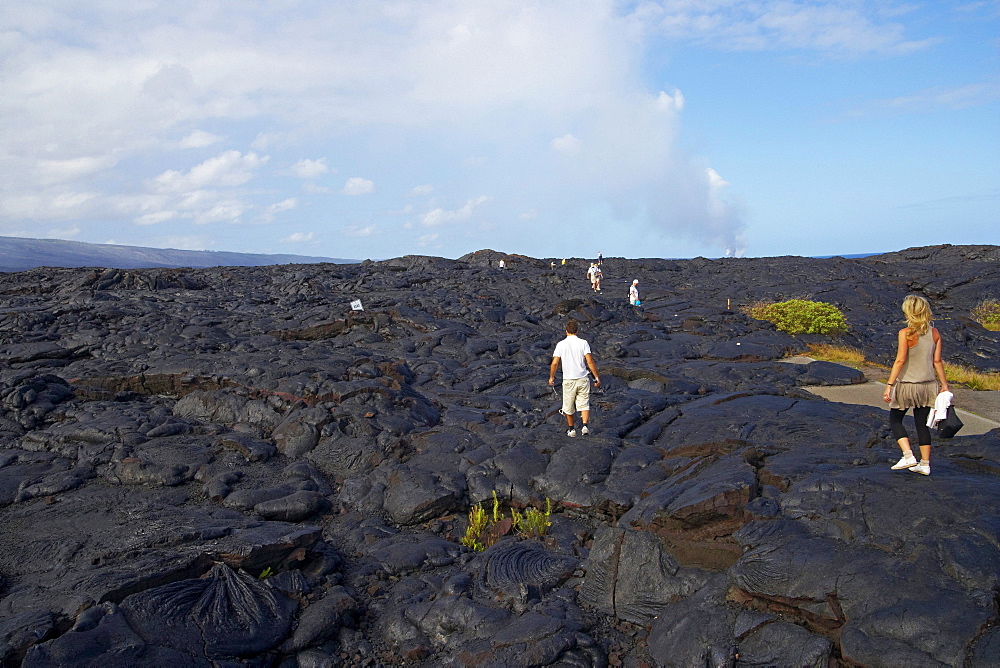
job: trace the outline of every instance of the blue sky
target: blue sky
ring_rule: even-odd
[[[917,245],[1000,243],[1000,1],[929,1],[665,0],[638,3],[594,0],[390,2],[273,0],[266,2],[8,0],[0,5],[0,235],[161,247],[365,258],[420,254],[454,257],[485,248],[540,257],[652,257],[822,255],[888,251]]]

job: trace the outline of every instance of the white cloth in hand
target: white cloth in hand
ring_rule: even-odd
[[[948,408],[951,404],[953,397],[953,393],[949,391],[945,391],[938,394],[933,407],[928,416],[927,427],[936,427],[937,423],[946,418]]]

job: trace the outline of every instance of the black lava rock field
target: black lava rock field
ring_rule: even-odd
[[[889,469],[899,456],[882,409],[827,402],[802,387],[863,383],[861,371],[830,363],[789,364],[779,360],[820,341],[851,345],[883,365],[892,362],[902,298],[913,291],[931,299],[947,360],[986,370],[1000,370],[1000,337],[968,317],[983,297],[1000,297],[1000,246],[937,246],[857,259],[606,259],[602,292],[591,291],[583,259],[555,262],[483,250],[454,260],[413,255],[380,262],[201,269],[34,269],[0,276],[0,662],[10,666],[511,666],[1000,666],[1000,430],[935,443],[931,477]],[[547,371],[567,318],[578,319],[601,372],[602,386],[592,397],[591,435],[569,438]],[[842,337],[788,335],[740,312],[747,303],[799,297],[835,304],[851,326]],[[481,551],[464,546],[470,507],[481,502],[489,520]],[[630,307],[626,290],[637,277],[643,304]],[[512,521],[517,516],[543,518],[541,529]]]

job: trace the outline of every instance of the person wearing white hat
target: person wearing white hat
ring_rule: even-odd
[[[634,279],[630,287],[629,292],[629,298],[630,304],[634,306],[640,303],[639,296],[638,287],[638,279]]]

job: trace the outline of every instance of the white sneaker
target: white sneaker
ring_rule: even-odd
[[[581,431],[581,435],[585,435],[584,436],[589,434],[589,430],[587,425],[583,425]]]
[[[577,433],[575,428],[570,428],[567,432],[567,436],[571,438],[576,437]]]
[[[893,470],[908,469],[918,465],[918,462],[912,453],[912,452],[901,457],[899,461],[890,468]]]
[[[929,462],[924,462],[922,461],[916,465],[909,468],[910,471],[918,473],[929,476],[930,474],[930,469]]]

